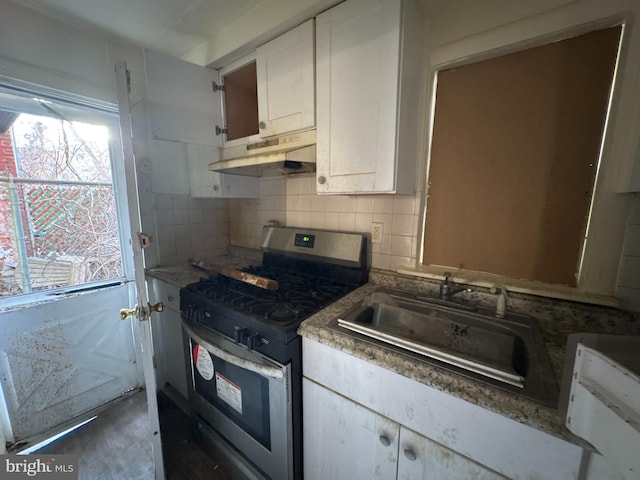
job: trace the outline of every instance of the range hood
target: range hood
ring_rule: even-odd
[[[315,130],[300,132],[271,138],[258,142],[235,147],[229,147],[222,150],[222,160],[209,164],[209,170],[218,172],[257,177],[283,175],[312,172],[316,171],[316,134]]]

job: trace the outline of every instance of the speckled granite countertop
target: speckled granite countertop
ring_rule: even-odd
[[[377,272],[372,271],[369,283],[361,287],[304,321],[297,332],[301,335],[363,359],[417,381],[537,429],[577,444],[583,445],[582,441],[568,431],[558,410],[431,365],[416,361],[405,355],[339,331],[333,327],[339,315],[382,286],[435,295],[439,284],[381,271]],[[528,314],[539,319],[550,358],[559,386],[564,364],[566,338],[569,333],[578,332],[618,333],[640,335],[640,322],[637,315],[601,307],[591,307],[580,304],[533,299],[513,294],[509,298],[507,309],[515,312]],[[467,299],[487,306],[495,304],[495,296],[473,291]]]

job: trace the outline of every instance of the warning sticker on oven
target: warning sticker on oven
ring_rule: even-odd
[[[242,393],[241,388],[233,383],[217,372],[215,373],[216,379],[216,389],[218,398],[226,403],[239,413],[242,414]]]
[[[197,370],[204,379],[208,381],[212,380],[214,373],[214,367],[213,362],[209,353],[205,348],[203,348],[196,344],[194,347],[194,360]]]

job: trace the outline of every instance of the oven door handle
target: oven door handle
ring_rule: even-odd
[[[265,365],[240,357],[208,342],[200,336],[191,328],[183,322],[183,327],[191,338],[197,342],[201,346],[205,348],[208,352],[225,361],[236,366],[267,377],[280,379],[284,378],[284,374],[282,368]]]

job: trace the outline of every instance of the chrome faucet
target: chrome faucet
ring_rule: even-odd
[[[465,291],[470,291],[470,289],[465,287],[459,287],[452,289],[449,282],[450,272],[444,272],[444,280],[441,282],[439,292],[439,299],[448,301],[455,295],[460,292]]]

